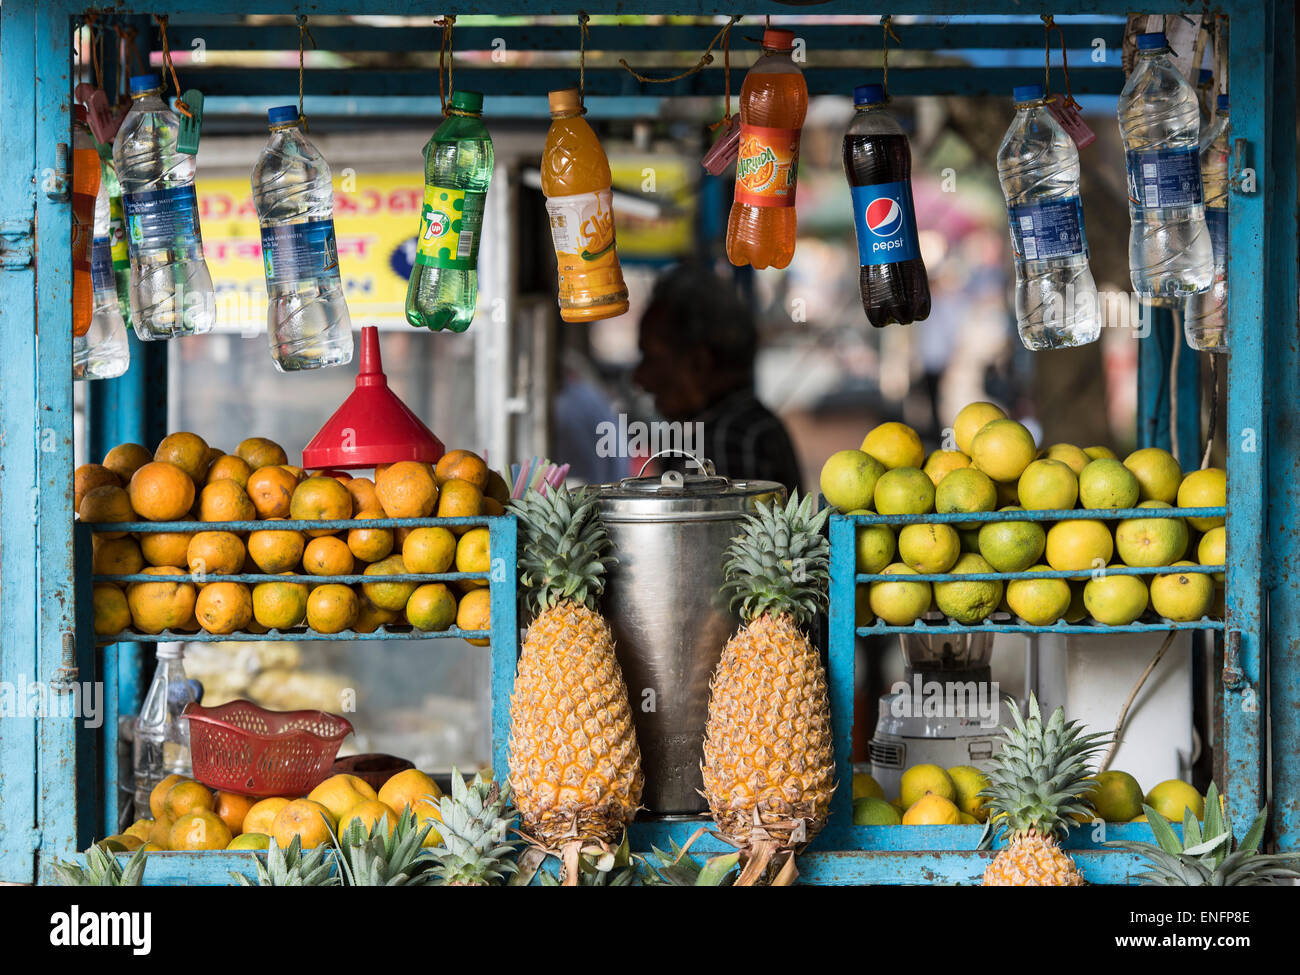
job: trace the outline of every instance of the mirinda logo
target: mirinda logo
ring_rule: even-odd
[[[769,187],[775,180],[778,168],[778,159],[772,148],[753,135],[748,135],[741,138],[737,166],[737,182],[751,192],[761,192]]]

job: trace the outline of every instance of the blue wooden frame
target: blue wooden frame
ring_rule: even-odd
[[[1230,679],[1222,688],[1224,788],[1233,811],[1256,810],[1264,800],[1265,762],[1270,760],[1275,793],[1275,838],[1281,849],[1300,849],[1300,580],[1281,568],[1293,563],[1300,540],[1279,530],[1296,522],[1300,445],[1290,397],[1272,397],[1272,389],[1293,390],[1300,359],[1295,343],[1296,199],[1294,126],[1294,31],[1290,5],[1271,0],[1220,0],[1215,9],[1232,17],[1229,61],[1232,81],[1233,137],[1246,145],[1246,164],[1261,174],[1257,193],[1234,189],[1229,223],[1231,355],[1228,360],[1229,530],[1225,648]],[[10,0],[0,10],[0,141],[8,176],[0,186],[0,418],[0,548],[0,681],[49,681],[58,675],[76,611],[72,506],[72,387],[70,379],[70,278],[64,256],[71,215],[60,193],[59,147],[71,141],[71,28],[85,0]],[[47,875],[49,858],[70,856],[104,813],[83,783],[94,747],[71,718],[6,718],[0,734],[0,879],[23,880]],[[969,844],[958,826],[935,838],[916,832],[917,852],[833,852],[839,827],[831,826],[808,855],[804,876],[823,882],[933,880],[957,882],[975,875],[977,856],[951,847]],[[111,392],[91,394],[98,424],[114,424],[125,438],[139,440],[145,399],[160,392],[137,356],[131,373]],[[1053,3],[1029,0],[902,0],[893,13],[944,16],[1054,13]],[[622,0],[581,4],[589,13],[726,15],[735,11],[719,0]],[[356,11],[357,0],[286,3],[279,0],[226,0],[221,13],[344,14]],[[861,13],[861,5],[844,0],[801,9],[776,0],[757,0],[744,6],[746,16]],[[500,759],[501,701],[509,694],[505,657],[517,637],[494,641],[493,722]],[[985,91],[982,69],[955,69],[941,79],[917,74],[926,85],[949,83],[949,90]],[[1116,855],[1085,851],[1080,858],[1092,879],[1123,879]],[[1077,0],[1071,8],[1082,16],[1122,17],[1130,10],[1127,0]],[[368,14],[427,15],[424,0],[365,0]],[[139,689],[121,675],[137,672],[120,647],[103,651],[103,667],[117,666],[119,698]],[[541,0],[516,0],[512,14],[576,14]],[[177,22],[209,13],[201,0],[174,0],[168,7]],[[1143,375],[1168,367],[1156,343],[1142,343]],[[75,665],[94,673],[96,652],[84,636],[75,643]],[[481,4],[448,0],[441,12],[462,15],[481,12]],[[1168,412],[1143,382],[1139,410]],[[652,28],[627,33],[634,46],[657,46]],[[1273,753],[1264,754],[1263,714],[1272,713]],[[1169,11],[1201,12],[1201,3],[1169,0]],[[151,5],[129,0],[116,10],[148,14]],[[907,72],[900,71],[898,93],[907,93]],[[187,859],[177,853],[164,861],[180,865]],[[1266,658],[1273,694],[1264,684]]]

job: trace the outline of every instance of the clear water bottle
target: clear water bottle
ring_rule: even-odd
[[[1090,270],[1079,188],[1080,168],[1077,147],[1047,107],[1042,85],[1025,85],[1013,89],[1016,114],[998,149],[997,162],[999,178],[1006,203],[1016,275],[1016,311],[1019,335],[1027,349],[1038,350],[1074,347],[1098,340],[1101,322],[1096,286]]]
[[[133,753],[136,817],[150,817],[149,796],[155,786],[169,774],[192,775],[189,722],[180,718],[187,704],[201,697],[201,687],[185,675],[181,644],[159,643],[156,650],[157,660],[154,676],[135,724]]]
[[[156,73],[131,78],[132,105],[114,140],[113,157],[123,196],[130,264],[130,304],[132,324],[139,339],[147,341],[209,332],[216,322],[216,303],[211,279],[203,254],[194,178],[195,158],[178,150],[179,117],[161,99],[162,82]]]
[[[121,314],[128,331],[133,327],[130,312],[130,261],[122,193],[109,145],[101,152],[102,172],[102,181],[107,191],[109,211],[109,238],[112,264]]]
[[[1222,93],[1218,96],[1216,116],[1209,131],[1203,136],[1200,163],[1204,196],[1205,217],[1213,252],[1213,282],[1208,290],[1188,297],[1185,307],[1184,327],[1187,343],[1193,348],[1204,351],[1226,352],[1228,347],[1227,324],[1227,227],[1228,223],[1230,127],[1228,95]]]
[[[470,326],[477,303],[477,259],[485,201],[494,163],[493,141],[481,119],[482,94],[461,90],[452,94],[448,107],[448,118],[440,125],[424,149],[426,183],[414,265],[408,284],[406,319],[412,326],[463,332]]]
[[[263,262],[268,294],[268,333],[273,361],[280,372],[306,370],[349,363],[353,350],[352,328],[340,274],[333,219],[333,193],[330,167],[302,130],[302,121],[295,105],[269,109],[270,137],[251,173],[252,192],[261,227]]]
[[[1213,254],[1204,215],[1199,155],[1200,117],[1196,93],[1174,65],[1163,33],[1149,33],[1138,36],[1137,62],[1121,94],[1119,104],[1119,125],[1125,146],[1131,228],[1129,253],[1131,281],[1140,298],[1177,301],[1210,287],[1213,277]]]
[[[109,194],[106,181],[101,179],[95,206],[92,246],[92,261],[93,312],[89,329],[84,336],[73,336],[73,376],[75,380],[106,379],[123,375],[129,364],[129,351],[125,324],[120,308],[116,277],[113,270]]]

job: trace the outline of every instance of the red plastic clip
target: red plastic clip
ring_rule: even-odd
[[[83,83],[76,86],[74,97],[85,106],[88,125],[96,141],[101,144],[111,146],[125,116],[125,111],[121,105],[115,106],[111,105],[105,92],[88,83]]]

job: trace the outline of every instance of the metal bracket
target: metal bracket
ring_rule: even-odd
[[[48,172],[42,188],[48,200],[58,203],[70,200],[69,180],[71,155],[69,145],[60,141],[56,146],[56,157],[54,169]]]
[[[79,669],[76,663],[76,654],[75,637],[72,632],[65,632],[62,637],[62,656],[61,665],[51,681],[51,687],[57,691],[66,692],[72,690],[79,677]]]
[[[32,266],[33,261],[34,225],[32,220],[0,220],[0,268],[7,270],[18,270]]]
[[[1247,140],[1243,138],[1235,138],[1232,142],[1230,166],[1229,184],[1235,192],[1246,194],[1253,194],[1258,192],[1258,179],[1255,170],[1246,165],[1248,146]]]
[[[1240,631],[1234,630],[1228,630],[1225,635],[1224,661],[1221,676],[1223,687],[1227,689],[1234,689],[1242,684],[1244,676],[1241,669],[1239,660],[1240,640]]]

